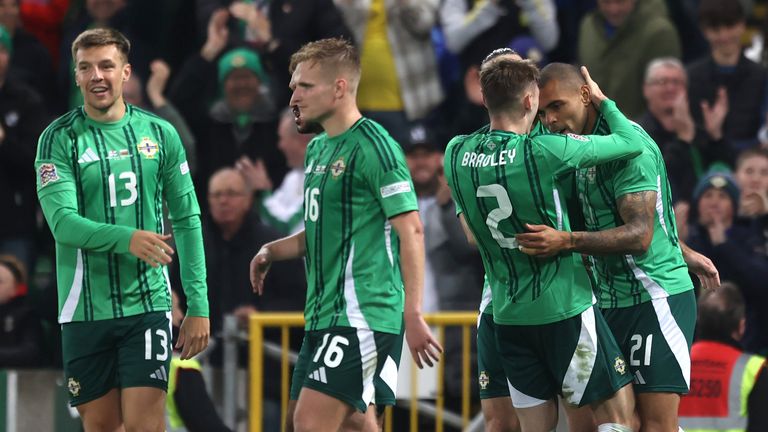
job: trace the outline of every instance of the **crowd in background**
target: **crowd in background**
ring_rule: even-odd
[[[507,0],[181,0],[0,0],[0,255],[0,367],[54,365],[59,352],[52,262],[53,242],[36,203],[33,165],[39,134],[52,119],[83,103],[74,81],[70,45],[83,29],[110,25],[131,39],[132,76],[125,90],[126,100],[172,122],[182,137],[202,207],[213,335],[220,334],[224,314],[234,314],[243,321],[250,312],[262,310],[303,310],[305,283],[301,261],[276,264],[268,276],[266,295],[258,297],[251,292],[247,271],[249,261],[263,243],[302,229],[304,152],[311,136],[297,134],[288,102],[290,98],[288,65],[291,54],[306,42],[332,36],[346,37],[359,48],[363,67],[357,102],[364,115],[381,123],[403,147],[418,195],[427,253],[424,311],[477,310],[484,274],[478,252],[466,243],[442,174],[442,151],[453,135],[470,133],[488,123],[478,80],[480,61],[493,49],[507,46],[542,65],[552,61],[586,64],[597,82],[627,116],[639,122],[657,142],[667,163],[680,235],[691,247],[713,259],[723,279],[735,283],[746,302],[746,330],[740,342],[744,349],[765,355],[768,351],[768,179],[767,68],[768,1],[755,0]],[[460,379],[446,379],[446,393],[458,396]],[[449,361],[445,373],[458,377],[461,368]],[[210,357],[214,366],[221,363],[219,343]]]

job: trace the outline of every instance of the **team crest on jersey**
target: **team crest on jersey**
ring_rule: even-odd
[[[626,371],[626,366],[625,362],[623,358],[616,356],[614,364],[614,368],[619,374],[624,375]]]
[[[567,136],[572,139],[583,142],[588,142],[589,140],[590,139],[582,135],[579,135],[571,133],[567,133]]]
[[[479,375],[479,377],[478,381],[480,386],[482,390],[485,390],[490,382],[490,380],[488,375],[485,371],[481,371]]]
[[[78,396],[81,389],[79,381],[75,380],[75,379],[70,377],[68,380],[67,386],[68,390],[73,397],[77,397]]]
[[[144,155],[148,159],[153,159],[156,155],[159,148],[157,143],[153,142],[149,137],[143,137],[141,141],[137,145],[138,152]]]
[[[590,183],[594,183],[596,178],[596,167],[591,167],[587,169],[587,173],[586,174],[587,178]]]
[[[59,175],[58,175],[56,166],[52,163],[45,163],[40,165],[38,172],[40,185],[40,189],[55,181],[59,180]]]
[[[343,158],[340,158],[332,164],[331,165],[331,173],[333,177],[337,177],[342,174],[345,170],[346,166],[344,162]]]
[[[497,146],[496,142],[492,140],[490,140],[486,145],[486,146],[490,151],[494,151]]]

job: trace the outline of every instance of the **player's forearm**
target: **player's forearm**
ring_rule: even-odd
[[[416,212],[411,212],[405,215],[399,215],[391,221],[400,239],[400,268],[405,290],[405,314],[420,314],[422,306],[423,286],[425,262],[424,238],[423,227]]]
[[[645,231],[642,227],[631,225],[622,225],[622,226],[602,231],[564,233],[566,237],[567,250],[592,255],[624,254],[636,255],[640,255],[646,252],[648,247],[644,241]]]
[[[130,240],[135,229],[131,227],[94,222],[79,215],[70,203],[75,199],[67,196],[69,192],[56,192],[42,197],[40,201],[43,212],[53,235],[57,243],[67,246],[97,252],[128,253]]]
[[[197,317],[209,317],[209,310],[207,288],[207,275],[200,217],[199,215],[191,215],[184,218],[172,221],[174,237],[176,242],[182,286],[187,300],[187,315]]]
[[[272,261],[281,261],[304,257],[306,252],[305,231],[303,230],[297,233],[271,242],[264,245],[263,248],[268,250]]]
[[[639,155],[642,151],[642,140],[638,139],[637,134],[632,125],[624,115],[616,106],[615,102],[609,99],[605,99],[601,104],[600,108],[601,112],[605,118],[612,133],[605,138],[613,141],[613,145],[599,145],[597,148],[600,154],[599,158],[602,163],[614,160],[626,159],[630,159]],[[595,137],[599,141],[603,137]]]

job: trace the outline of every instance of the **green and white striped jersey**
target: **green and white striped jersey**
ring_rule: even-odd
[[[130,236],[136,228],[163,234],[163,198],[177,199],[194,190],[183,147],[175,129],[163,119],[127,104],[126,113],[122,119],[113,123],[100,123],[88,118],[82,107],[73,110],[53,122],[40,136],[35,164],[38,196],[42,202],[55,203],[43,207],[52,230],[54,223],[66,224],[67,219],[58,212],[70,211],[73,217],[79,216],[95,227],[93,234],[84,233],[83,243],[101,244],[90,249],[57,239],[56,252],[59,317],[61,323],[110,319],[157,311],[167,311],[171,309],[170,286],[165,267],[153,268],[127,252]],[[204,264],[195,271],[201,279],[187,291],[195,316],[208,316]],[[200,213],[194,199],[193,212]]]
[[[600,166],[579,170],[576,177],[578,194],[588,231],[600,231],[614,228],[623,224],[616,203],[622,195],[644,191],[657,191],[654,219],[653,236],[649,249],[642,255],[625,255],[615,254],[590,257],[598,284],[600,308],[618,308],[630,306],[694,289],[680,249],[671,193],[664,161],[658,146],[638,124],[632,123],[635,139],[644,146],[642,154],[634,159],[613,162]],[[597,135],[607,135],[611,131],[604,117],[599,115],[593,133]]]
[[[404,289],[400,271],[399,240],[389,221],[393,216],[418,209],[416,196],[402,149],[381,126],[369,119],[361,118],[350,129],[333,138],[322,132],[309,143],[305,159],[304,204],[304,217],[306,241],[307,297],[305,309],[306,330],[318,330],[336,326],[365,328],[388,333],[400,333],[404,303]]]
[[[594,303],[590,281],[579,254],[564,253],[552,258],[538,259],[519,252],[515,234],[526,231],[525,224],[544,224],[563,230],[570,230],[568,214],[563,211],[566,205],[559,187],[559,179],[580,168],[638,155],[642,148],[626,139],[631,130],[630,124],[611,101],[605,101],[602,108],[616,128],[617,134],[604,137],[560,136],[552,135],[532,137],[494,130],[456,137],[449,143],[445,156],[445,172],[458,212],[462,213],[478,244],[492,293],[494,321],[506,325],[536,325],[556,322],[577,315]]]

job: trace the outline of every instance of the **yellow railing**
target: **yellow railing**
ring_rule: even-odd
[[[263,404],[264,362],[263,355],[264,329],[270,327],[281,327],[281,343],[282,347],[281,362],[281,431],[285,432],[285,417],[288,403],[290,382],[288,350],[289,344],[289,328],[304,326],[303,313],[255,313],[249,319],[250,349],[250,410],[249,425],[251,432],[262,432]],[[463,427],[466,427],[470,419],[470,382],[471,328],[475,326],[477,321],[477,312],[445,312],[424,315],[428,324],[437,328],[437,338],[441,345],[445,345],[445,326],[462,326],[462,399],[461,414]],[[443,431],[444,394],[443,389],[444,361],[437,363],[437,384],[435,430],[439,432]],[[412,364],[411,370],[410,431],[418,432],[418,382],[416,365]],[[385,432],[392,432],[392,409],[388,406],[385,417]],[[400,361],[413,361],[408,355]]]

